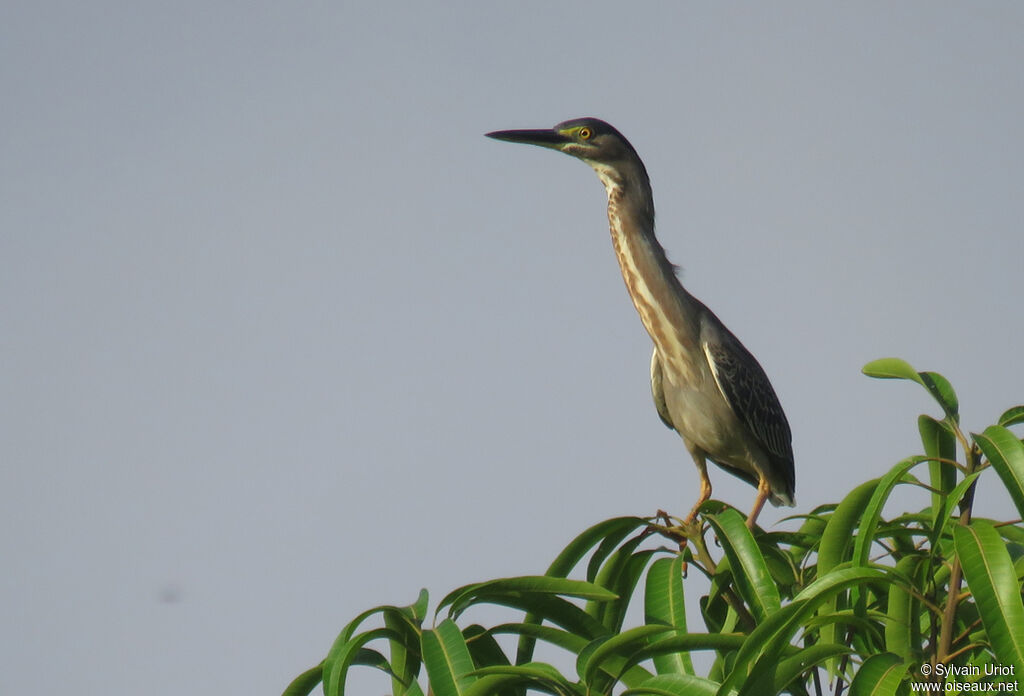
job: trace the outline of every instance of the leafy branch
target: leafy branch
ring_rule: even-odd
[[[1009,409],[981,433],[967,433],[960,426],[959,402],[950,382],[936,372],[918,372],[902,360],[890,358],[872,362],[863,369],[870,377],[908,380],[924,387],[941,409],[941,418],[921,414],[917,421],[923,450],[849,492],[843,499],[788,518],[780,531],[748,530],[740,513],[724,503],[709,500],[698,523],[682,537],[667,515],[613,518],[594,525],[572,540],[542,575],[505,578],[462,586],[443,597],[430,620],[426,590],[409,607],[382,606],[365,611],[344,627],[323,661],[295,678],[284,696],[306,696],[320,685],[327,696],[344,695],[347,676],[356,667],[376,669],[390,679],[393,696],[524,696],[528,691],[567,696],[617,693],[626,696],[810,694],[908,693],[911,680],[942,685],[946,672],[935,666],[957,666],[958,679],[978,680],[980,687],[1024,674],[1024,526],[1024,444],[1009,428],[1024,422],[1024,405]],[[999,482],[1017,508],[1019,519],[998,521],[976,515],[975,489],[983,475]],[[467,609],[481,605],[501,606],[513,614],[510,621],[489,627],[459,624]],[[889,519],[883,516],[894,491],[903,488],[909,500],[923,499],[921,508]],[[539,645],[574,656],[575,675],[534,657]],[[686,589],[700,593],[700,621],[687,617]],[[624,627],[630,604],[642,601],[643,624]],[[710,666],[698,671],[695,653],[707,654]],[[518,641],[514,652],[502,645],[510,636]],[[717,543],[712,554],[705,537],[710,533]],[[701,572],[687,574],[687,564]]]

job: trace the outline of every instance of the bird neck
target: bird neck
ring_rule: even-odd
[[[605,188],[608,196],[610,215],[614,204],[619,215],[628,212],[630,217],[636,218],[635,223],[637,233],[647,235],[657,245],[657,241],[654,236],[654,210],[653,195],[648,175],[642,162],[638,161],[615,167],[595,162],[588,162],[597,174]]]
[[[624,177],[618,172],[597,172],[608,192],[608,219],[614,248],[626,286],[637,312],[661,356],[666,375],[672,381],[694,374],[693,356],[699,354],[699,328],[692,319],[698,314],[692,310],[696,300],[685,291],[655,234],[653,199],[645,171],[642,179]]]

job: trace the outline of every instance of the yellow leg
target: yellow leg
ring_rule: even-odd
[[[700,475],[700,494],[698,500],[683,523],[688,525],[694,522],[699,511],[703,504],[710,498],[712,491],[712,487],[707,474],[707,469],[705,457],[694,454],[694,459]]]
[[[747,527],[752,530],[756,524],[756,520],[771,492],[770,485],[762,474],[759,479],[758,490],[757,496],[755,500],[755,504],[747,520]]]

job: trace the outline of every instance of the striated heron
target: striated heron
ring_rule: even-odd
[[[552,129],[493,131],[487,137],[555,149],[580,159],[594,169],[607,190],[609,222],[614,249],[631,299],[654,345],[651,366],[651,388],[658,414],[666,425],[681,435],[699,471],[701,494],[683,524],[691,525],[712,490],[706,467],[707,459],[758,488],[755,503],[746,523],[752,529],[766,499],[777,505],[794,505],[795,475],[790,426],[772,386],[761,365],[715,314],[683,287],[655,234],[653,195],[645,166],[631,144],[610,124],[591,117],[562,122]]]

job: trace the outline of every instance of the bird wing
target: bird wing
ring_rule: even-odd
[[[656,346],[652,354],[650,370],[651,370],[651,391],[658,414],[667,427],[674,430],[675,428],[670,415],[665,397],[663,385],[663,371],[658,352]]]
[[[727,328],[720,326],[702,326],[702,345],[718,388],[734,412],[747,427],[766,451],[789,469],[786,478],[790,481],[794,480],[793,467],[793,456],[790,427],[777,396],[765,372],[753,356]]]

